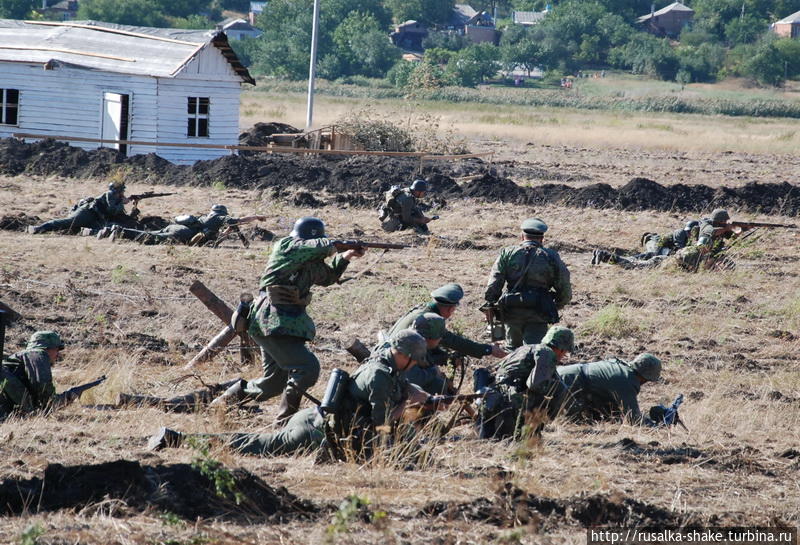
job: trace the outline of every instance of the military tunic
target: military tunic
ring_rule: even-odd
[[[99,229],[118,218],[125,215],[122,194],[115,191],[108,191],[102,195],[80,201],[74,210],[65,218],[51,220],[35,227],[34,232],[39,233],[61,230],[76,232],[83,228]]]
[[[410,188],[401,189],[395,196],[388,198],[385,206],[389,217],[383,220],[382,226],[385,231],[389,232],[411,228],[422,234],[428,234],[429,230],[426,224],[418,222],[424,215],[420,209],[416,198]]]
[[[286,237],[275,242],[270,258],[260,281],[260,289],[263,295],[254,307],[249,324],[249,333],[261,349],[264,377],[247,382],[245,392],[259,400],[265,400],[280,394],[288,383],[302,392],[317,382],[320,368],[318,360],[304,343],[315,338],[316,330],[313,321],[305,310],[311,299],[311,286],[316,285],[327,286],[337,282],[349,264],[340,254],[335,256],[329,266],[324,259],[337,252],[330,239],[324,238],[306,240]]]
[[[591,363],[563,366],[555,370],[567,389],[564,401],[567,415],[575,417],[587,417],[593,419],[599,419],[622,415],[629,423],[641,423],[643,419],[637,399],[641,386],[638,376],[634,370],[621,360],[615,358]]]
[[[710,219],[706,218],[700,221],[698,237],[696,244],[682,249],[676,255],[677,262],[680,267],[691,272],[696,272],[701,266],[706,269],[711,268],[720,261],[725,261],[724,249],[726,240],[734,236],[734,233],[728,232],[721,234],[716,234],[719,227],[715,227]],[[733,262],[728,260],[729,265],[733,267]]]
[[[51,361],[46,351],[41,349],[33,349],[20,352],[6,358],[0,368],[0,419],[4,418],[14,411],[25,413],[46,408],[55,400],[56,393],[51,371]]]
[[[212,213],[196,219],[196,221],[188,225],[173,223],[160,230],[152,231],[124,228],[118,231],[118,237],[129,240],[136,240],[144,244],[156,244],[173,243],[188,244],[195,235],[202,232],[207,240],[216,239],[222,227],[239,223],[237,219],[229,216]]]
[[[560,310],[571,301],[572,293],[569,271],[557,251],[544,247],[538,241],[526,241],[519,245],[503,248],[494,264],[490,273],[484,298],[490,304],[496,304],[504,293],[517,292],[530,295],[539,301],[502,309],[501,319],[506,326],[506,340],[509,347],[513,349],[525,344],[536,344],[544,337],[550,323],[557,321],[557,314],[554,310]]]

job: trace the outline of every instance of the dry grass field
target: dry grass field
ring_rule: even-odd
[[[557,421],[548,425],[540,444],[478,441],[468,424],[455,428],[444,442],[426,445],[427,458],[415,465],[384,455],[367,464],[315,465],[313,455],[264,459],[240,456],[216,447],[210,454],[230,467],[239,467],[321,508],[311,519],[269,520],[183,519],[164,509],[136,510],[116,499],[99,500],[79,509],[35,513],[43,498],[30,498],[28,514],[1,518],[0,542],[63,544],[394,543],[398,544],[585,543],[587,525],[628,523],[797,526],[800,518],[800,285],[797,231],[771,230],[737,252],[735,271],[689,274],[668,268],[640,272],[589,264],[594,247],[635,248],[642,231],[669,231],[690,217],[671,213],[503,205],[467,200],[449,202],[433,228],[450,239],[428,241],[401,234],[383,235],[371,209],[298,208],[249,190],[185,187],[173,196],[143,202],[143,212],[167,217],[187,212],[204,212],[212,202],[224,202],[235,215],[267,214],[265,227],[283,236],[297,216],[316,215],[325,219],[330,235],[412,242],[413,248],[381,255],[372,251],[346,271],[355,280],[315,291],[311,311],[319,330],[312,348],[322,361],[323,376],[312,392],[319,397],[332,367],[354,370],[356,362],[342,349],[356,336],[367,342],[440,284],[457,281],[467,294],[450,327],[476,339],[484,334],[479,307],[486,276],[499,248],[514,242],[521,218],[540,215],[550,226],[546,243],[558,248],[573,274],[574,300],[563,314],[563,323],[575,329],[579,345],[569,362],[595,361],[609,355],[630,358],[647,349],[664,359],[664,383],[644,385],[639,401],[644,408],[686,394],[682,417],[689,429],[653,430],[615,423],[589,426]],[[270,431],[278,400],[261,404],[262,412],[169,414],[156,409],[102,410],[123,392],[170,396],[201,387],[196,379],[170,384],[185,373],[180,368],[220,329],[220,322],[187,292],[192,280],[199,279],[232,305],[241,291],[254,291],[270,250],[269,242],[254,242],[248,250],[231,240],[216,249],[148,246],[90,238],[0,231],[0,298],[26,317],[7,331],[6,352],[18,349],[34,329],[56,329],[69,345],[54,372],[60,390],[106,373],[108,381],[59,413],[0,423],[0,479],[40,478],[47,464],[94,464],[124,459],[148,465],[188,463],[199,454],[191,448],[146,452],[146,438],[164,424],[187,432]],[[596,134],[592,124],[557,137],[544,130],[482,121],[462,124],[475,152],[488,140],[516,163],[561,168],[620,186],[633,175],[646,175],[664,184],[680,181],[718,185],[746,181],[794,181],[800,165],[792,155],[760,156],[759,151],[782,152],[769,146],[769,135],[788,129],[780,123],[719,119],[621,120],[619,128]],[[62,213],[68,203],[102,191],[103,180],[0,178],[0,205],[6,214],[21,212],[47,217]],[[205,383],[259,375],[259,364],[241,367],[234,347],[222,357],[197,369]],[[351,494],[369,500],[372,516],[348,516],[339,504]],[[559,516],[534,509],[535,497],[554,500],[564,508]],[[654,128],[630,129],[630,124],[668,123],[686,134]],[[749,215],[750,220],[793,222],[795,218]],[[176,190],[172,187],[129,184],[130,190]],[[321,118],[327,117],[328,101],[320,100]],[[298,124],[297,116],[288,115],[278,120]],[[452,241],[472,241],[469,250]],[[746,144],[736,134],[752,135]]]

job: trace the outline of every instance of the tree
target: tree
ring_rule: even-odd
[[[473,87],[485,80],[496,75],[498,68],[498,62],[500,58],[500,53],[497,47],[489,43],[483,43],[470,46],[454,54],[447,65],[446,72],[457,84],[462,86]]]
[[[0,0],[0,18],[13,19],[24,19],[28,17],[28,14],[39,4],[34,0]]]
[[[785,69],[788,77],[793,78],[800,76],[800,40],[789,38],[781,38],[772,43],[780,54],[784,62]]]
[[[762,34],[768,30],[768,24],[766,20],[758,18],[752,15],[748,15],[734,19],[726,24],[724,28],[724,32],[726,40],[730,47],[738,44],[755,42]]]
[[[430,31],[426,37],[422,40],[422,45],[425,50],[436,48],[446,49],[452,51],[458,51],[469,45],[470,41],[464,36],[455,32],[437,31]]]
[[[679,58],[666,39],[661,39],[646,33],[636,33],[626,45],[615,47],[609,54],[609,58],[613,65],[630,69],[633,73],[642,74],[667,80],[673,80],[679,70]]]
[[[677,49],[680,69],[691,76],[691,81],[695,82],[714,81],[717,77],[724,64],[726,54],[725,50],[721,45],[717,44],[706,43],[697,47],[689,46],[682,46]]]
[[[506,30],[501,37],[500,48],[500,58],[506,69],[511,70],[521,66],[530,73],[534,69],[543,64],[544,55],[541,43],[535,39],[534,34],[530,28],[519,25],[515,25]]]
[[[784,73],[785,67],[783,58],[775,44],[770,41],[764,41],[755,49],[755,54],[744,63],[743,70],[746,75],[759,83],[776,86],[780,85],[784,79]]]
[[[446,23],[449,19],[456,0],[385,0],[384,5],[389,9],[395,22],[400,23],[410,20],[414,20],[428,24]]]
[[[321,70],[321,75],[332,79],[344,75],[362,75],[372,77],[382,77],[400,57],[400,50],[392,45],[376,19],[373,15],[358,12],[354,12],[347,16],[335,30],[333,34],[333,50],[331,55],[335,56],[339,64],[339,73],[330,73],[326,75]]]
[[[78,19],[90,19],[120,24],[140,26],[150,26],[155,27],[166,26],[166,22],[160,9],[160,5],[154,0],[81,0],[78,11]]]

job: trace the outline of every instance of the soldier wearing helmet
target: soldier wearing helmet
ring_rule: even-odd
[[[632,424],[651,424],[648,418],[642,415],[637,399],[642,383],[659,381],[661,375],[662,365],[660,360],[652,354],[642,353],[630,362],[615,358],[589,363],[564,366],[557,369],[558,375],[566,387],[561,400],[566,414],[571,417],[594,420],[613,418],[620,418]]]
[[[418,233],[426,235],[430,233],[427,224],[438,217],[426,217],[420,209],[418,200],[422,198],[429,189],[427,181],[417,178],[409,187],[404,189],[394,185],[386,192],[385,201],[379,211],[379,218],[382,223],[382,228],[388,232],[412,228]]]
[[[64,231],[72,233],[76,233],[85,228],[95,231],[100,229],[107,225],[116,223],[135,224],[138,211],[136,208],[131,215],[125,214],[124,205],[130,200],[125,197],[125,183],[109,183],[108,189],[105,193],[96,197],[90,197],[82,199],[72,208],[69,215],[65,218],[51,220],[37,226],[29,226],[28,231],[33,234],[39,234],[54,231]]]
[[[678,265],[683,269],[694,272],[700,269],[723,268],[734,268],[734,262],[725,256],[725,251],[726,242],[738,236],[742,232],[730,223],[730,216],[727,210],[719,208],[712,211],[711,216],[700,221],[698,238],[695,245],[686,247],[677,254]]]
[[[208,214],[202,216],[182,215],[175,217],[172,223],[160,230],[150,231],[126,228],[117,226],[102,228],[97,235],[98,239],[110,236],[112,242],[119,239],[134,240],[143,244],[182,244],[201,245],[207,242],[216,240],[227,226],[237,226],[258,221],[268,220],[266,215],[254,215],[237,218],[230,215],[226,206],[219,204],[213,204]]]
[[[650,268],[660,265],[669,255],[673,255],[679,250],[693,243],[698,239],[699,221],[687,221],[684,226],[671,232],[660,235],[656,233],[644,233],[640,239],[644,252],[629,256],[624,256],[604,250],[598,249],[593,252],[592,265],[598,265],[602,263],[615,264],[627,269]]]
[[[547,332],[548,325],[559,321],[558,311],[571,301],[572,293],[569,271],[557,251],[543,246],[544,234],[549,228],[540,218],[529,218],[521,223],[521,244],[503,248],[491,269],[484,297],[487,303],[498,309],[497,318],[506,325],[506,341],[509,348],[514,349],[524,344],[537,344]]]
[[[494,382],[481,407],[479,422],[479,435],[483,438],[499,439],[512,436],[518,436],[522,429],[526,412],[541,409],[551,418],[555,416],[555,407],[550,404],[551,397],[559,391],[559,382],[556,370],[568,353],[574,350],[574,334],[570,329],[560,326],[551,326],[539,344],[521,346],[499,362]]]
[[[0,421],[12,413],[24,414],[51,407],[60,397],[56,395],[51,368],[58,360],[64,344],[60,336],[52,331],[37,331],[30,337],[26,349],[4,358],[0,367]]]
[[[220,404],[238,401],[248,397],[262,401],[282,394],[278,417],[278,423],[285,423],[298,409],[304,392],[316,383],[320,372],[320,362],[305,344],[315,338],[316,328],[306,309],[311,301],[311,289],[313,285],[328,286],[338,281],[351,260],[363,256],[364,249],[339,252],[334,242],[326,237],[324,223],[316,217],[304,217],[297,220],[290,234],[274,243],[270,257],[259,282],[260,294],[250,315],[249,334],[262,350],[263,377],[234,385],[211,404]],[[332,256],[330,263],[325,260]]]

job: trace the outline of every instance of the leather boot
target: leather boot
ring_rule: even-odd
[[[246,384],[244,380],[239,380],[231,386],[222,394],[213,400],[210,404],[210,406],[225,406],[232,405],[244,400],[246,396],[244,389]]]
[[[292,415],[298,411],[302,398],[302,392],[291,386],[287,386],[283,393],[280,401],[279,410],[276,420],[277,424],[284,425]]]

